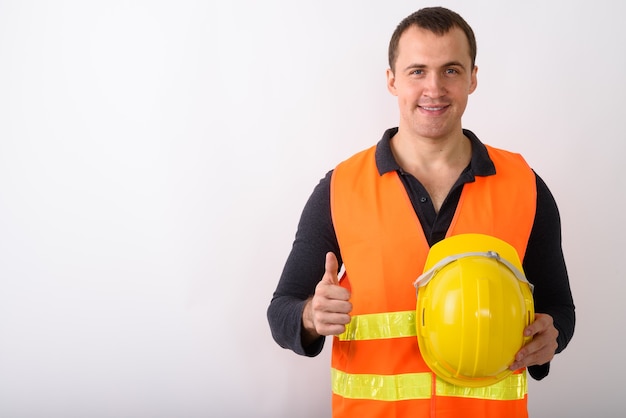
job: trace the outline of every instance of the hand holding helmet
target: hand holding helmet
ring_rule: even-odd
[[[524,329],[524,335],[528,337],[532,337],[532,341],[527,344],[516,354],[514,363],[510,366],[510,370],[516,370],[528,366],[545,364],[552,360],[558,346],[557,342],[558,330],[554,327],[552,317],[547,314],[536,313],[534,322]]]

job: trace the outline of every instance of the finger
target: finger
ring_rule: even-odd
[[[338,272],[338,262],[336,257],[334,253],[329,252],[326,254],[325,265],[325,273],[322,280],[330,284],[339,285]]]
[[[539,352],[545,345],[544,339],[540,337],[534,339],[529,342],[516,353],[514,363],[509,367],[513,370],[516,370],[520,368],[528,366],[534,358],[535,353]]]
[[[312,302],[314,311],[320,314],[334,313],[341,314],[349,314],[352,310],[352,305],[349,301],[349,293],[344,293],[346,289],[338,288],[340,292],[335,295],[330,295],[331,297],[325,297],[315,298]]]
[[[550,315],[537,313],[535,316],[535,321],[524,329],[524,336],[528,337],[533,336],[544,331],[549,328],[552,324],[552,318]]]
[[[553,326],[549,326],[536,334],[535,334],[532,340],[527,344],[516,354],[514,363],[510,367],[511,370],[516,370],[520,368],[538,364],[544,364],[552,360],[558,346],[557,340],[558,332]]]
[[[554,351],[550,349],[551,348],[545,345],[536,350],[530,351],[526,353],[519,352],[516,356],[516,361],[511,365],[510,370],[517,370],[528,366],[544,364],[550,361],[554,356]]]
[[[351,309],[349,302],[336,302],[331,304],[335,306],[326,305],[332,310],[326,311],[316,311],[316,328],[321,335],[338,335],[346,331],[346,325],[350,323],[351,319],[349,312]]]
[[[325,336],[338,335],[344,333],[346,329],[346,325],[334,324],[320,324],[319,327],[318,333]]]
[[[317,319],[318,323],[326,326],[339,325],[346,325],[351,322],[351,318],[349,314],[345,313],[318,313],[318,317]]]
[[[319,335],[337,335],[342,333],[346,330],[346,325],[350,323],[351,319],[350,314],[341,312],[346,310],[342,308],[338,311],[315,311],[314,318],[315,329]]]
[[[515,357],[516,362],[520,362],[526,360],[535,353],[541,350],[545,346],[544,342],[539,339],[535,339],[527,344],[521,349],[518,352]]]

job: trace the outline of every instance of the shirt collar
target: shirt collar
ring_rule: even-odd
[[[463,129],[463,133],[472,142],[472,155],[469,167],[466,173],[470,175],[473,181],[473,176],[487,176],[496,174],[495,167],[489,156],[487,149],[474,133],[467,129]],[[393,155],[390,142],[393,136],[398,132],[398,127],[387,129],[377,145],[375,155],[376,164],[380,175],[393,171],[402,170],[398,164]]]

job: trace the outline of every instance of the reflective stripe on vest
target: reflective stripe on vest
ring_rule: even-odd
[[[430,399],[432,390],[432,373],[426,372],[395,375],[349,374],[332,368],[332,389],[335,394],[352,399],[362,399],[384,401],[397,401],[415,399]],[[436,377],[436,395],[441,396],[450,396],[468,398],[494,400],[522,400],[527,393],[527,382],[526,371],[511,375],[496,384],[484,387],[473,388],[456,386],[448,383]]]
[[[350,323],[346,326],[346,330],[341,334],[337,336],[340,341],[346,341],[380,339],[407,337],[416,337],[416,311],[409,311],[373,314],[368,314],[353,316]]]

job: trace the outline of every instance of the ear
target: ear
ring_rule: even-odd
[[[471,73],[471,77],[469,90],[469,94],[472,94],[475,90],[477,86],[477,75],[478,67],[476,66],[474,66]]]
[[[387,69],[386,72],[387,84],[387,88],[390,93],[395,96],[397,96],[397,90],[395,84],[395,77],[394,73],[391,69]]]

